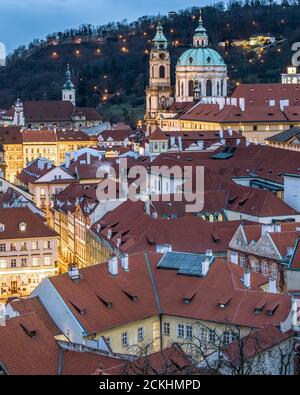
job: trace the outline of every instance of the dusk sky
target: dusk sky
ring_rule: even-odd
[[[159,13],[164,14],[172,10],[177,10],[193,6],[201,6],[209,3],[209,0],[146,0],[41,0],[0,0],[0,41],[4,42],[9,52],[20,44],[26,44],[34,38],[44,38],[47,34],[72,27],[76,27],[83,23],[90,23],[95,25],[104,24],[108,22],[121,20],[123,19],[134,20],[143,15],[156,15]]]

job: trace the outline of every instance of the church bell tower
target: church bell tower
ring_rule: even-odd
[[[170,107],[173,101],[171,85],[170,66],[170,54],[168,48],[168,42],[163,32],[163,27],[159,21],[157,28],[157,32],[153,40],[153,45],[150,56],[149,84],[146,91],[146,112],[145,119],[147,127],[147,131],[150,133],[156,129],[159,119]]]

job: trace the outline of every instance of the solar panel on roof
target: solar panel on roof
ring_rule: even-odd
[[[197,276],[202,276],[202,264],[205,259],[210,259],[210,265],[213,261],[214,257],[205,255],[188,253],[172,252],[167,252],[161,259],[157,266],[158,268],[178,270],[178,274],[182,275]]]

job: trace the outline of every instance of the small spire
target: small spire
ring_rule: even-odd
[[[163,27],[160,21],[159,21],[156,29],[157,31],[155,36],[153,40],[154,48],[155,49],[161,50],[169,48],[168,47],[168,42],[165,36],[164,37]]]
[[[208,39],[205,27],[204,28],[203,23],[202,12],[200,8],[200,12],[198,26],[195,30],[195,33],[193,41],[195,47],[206,47],[208,44]]]
[[[65,73],[66,77],[66,81],[63,87],[63,88],[68,89],[73,89],[74,87],[74,86],[71,80],[71,75],[70,66],[68,62],[67,67],[67,69]]]

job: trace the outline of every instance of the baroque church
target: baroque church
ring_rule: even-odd
[[[164,117],[168,113],[170,116],[170,110],[173,103],[193,102],[196,101],[211,102],[227,96],[227,67],[221,55],[210,47],[207,32],[203,25],[202,17],[200,13],[199,24],[195,31],[193,38],[192,48],[185,51],[180,57],[177,62],[176,69],[176,84],[174,89],[171,84],[171,74],[170,70],[171,64],[168,46],[168,41],[164,35],[163,28],[159,22],[156,34],[153,40],[153,47],[150,54],[150,58],[149,85],[146,90],[146,110],[145,119],[148,132],[153,132],[157,126],[158,120]]]

